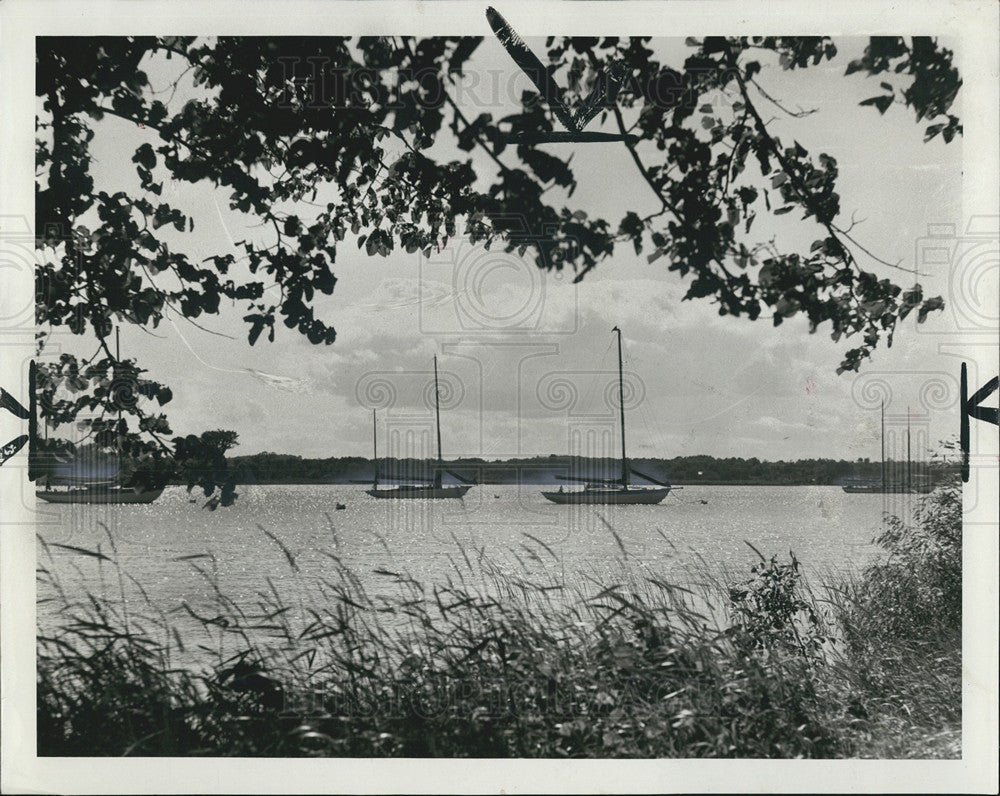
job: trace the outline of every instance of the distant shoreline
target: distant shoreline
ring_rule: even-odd
[[[882,479],[882,462],[867,460],[806,459],[793,461],[762,461],[756,458],[720,458],[698,455],[668,459],[656,458],[636,458],[628,460],[635,469],[633,480],[637,485],[646,482],[637,473],[642,472],[677,487],[710,486],[839,486],[855,480],[878,481]],[[389,459],[376,462],[364,457],[336,457],[313,459],[287,454],[261,453],[256,455],[231,457],[228,461],[240,484],[262,484],[302,485],[370,483],[377,471],[382,481],[390,481],[389,473],[407,480],[420,481],[432,479],[436,461],[424,459]],[[587,478],[617,477],[620,473],[620,461],[610,458],[591,458],[550,455],[491,461],[475,458],[458,458],[444,462],[446,469],[483,486],[502,485],[570,486],[575,482],[562,480],[560,476],[580,476]],[[886,477],[891,481],[902,481],[907,468],[916,480],[947,478],[948,467],[924,461],[903,462],[890,460],[886,465]]]
[[[671,481],[671,488],[702,486],[780,486],[788,487],[811,486],[821,486],[842,487],[841,483],[757,481],[730,481],[715,480],[711,481]],[[334,481],[316,479],[312,480],[258,480],[238,483],[242,486],[260,486],[271,485],[294,486],[356,486],[360,488],[369,488],[364,484],[359,484],[353,481]],[[561,485],[570,490],[574,486],[571,482],[531,481],[521,482],[481,482],[474,485],[482,487],[507,486],[526,486],[549,487]],[[640,486],[644,483],[640,479],[635,479],[634,486]],[[171,485],[186,485],[180,482],[172,482]],[[414,481],[422,480],[415,477]]]

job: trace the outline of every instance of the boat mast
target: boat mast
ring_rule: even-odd
[[[121,403],[116,401],[116,456],[119,458],[117,463],[120,475],[121,465],[120,453],[121,451]],[[120,327],[115,326],[115,341],[116,345],[115,352],[115,375],[118,376],[118,368],[120,364]]]
[[[881,466],[882,488],[882,492],[885,493],[887,488],[886,477],[885,443],[884,432],[884,399],[881,403]]]
[[[623,395],[623,374],[621,328],[615,326],[612,331],[617,332],[618,354],[619,386],[619,400],[621,431],[622,463],[621,479],[623,487],[627,487],[629,483],[629,469],[626,455],[625,432],[624,398]]]
[[[373,453],[374,471],[373,488],[378,488],[379,484],[379,468],[377,454],[377,435],[376,410],[373,408]]]
[[[436,431],[437,439],[437,450],[438,466],[435,471],[434,480],[434,487],[441,488],[442,476],[441,468],[443,463],[441,448],[440,413],[439,400],[438,377],[437,360],[435,354],[434,360],[435,396]]]
[[[910,436],[910,411],[908,406],[907,408],[907,452],[906,475],[906,489],[908,493],[911,489],[912,484],[911,475],[911,459]]]

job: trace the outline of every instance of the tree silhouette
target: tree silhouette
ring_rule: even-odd
[[[758,104],[781,105],[756,83],[762,64],[773,60],[784,70],[809,68],[837,54],[829,37],[688,38],[690,53],[682,65],[660,64],[648,38],[550,37],[546,44],[551,74],[564,86],[565,107],[586,105],[593,82],[612,71],[621,83],[600,116],[600,124],[623,137],[630,156],[636,170],[622,180],[652,193],[661,207],[645,217],[625,207],[620,218],[599,218],[570,203],[577,179],[569,162],[527,142],[524,134],[553,130],[552,109],[527,90],[516,114],[467,116],[452,87],[484,40],[478,38],[38,38],[38,115],[36,225],[44,260],[37,271],[39,346],[57,326],[97,338],[98,353],[84,362],[70,356],[39,368],[42,413],[53,426],[73,421],[83,409],[117,412],[115,419],[92,421],[92,433],[123,445],[134,456],[184,462],[200,446],[171,440],[167,417],[148,406],[170,402],[170,389],[142,379],[138,363],[117,361],[106,341],[119,321],[152,328],[171,312],[189,319],[218,313],[222,298],[245,303],[248,343],[273,338],[278,321],[320,345],[335,342],[334,326],[313,312],[314,297],[335,291],[334,259],[342,245],[383,257],[393,251],[426,252],[460,231],[472,241],[519,251],[545,269],[572,269],[578,281],[623,245],[685,278],[688,298],[713,301],[720,313],[757,319],[767,308],[775,324],[803,312],[813,332],[825,323],[832,338],[859,337],[838,370],[856,370],[883,337],[889,345],[898,322],[916,309],[920,321],[944,302],[925,297],[919,283],[907,290],[860,267],[850,226],[842,223],[836,159],[773,136]],[[963,128],[950,110],[961,84],[951,53],[929,38],[877,37],[846,72],[881,77],[882,93],[862,103],[883,112],[893,103],[902,103],[927,125],[925,137],[951,141]],[[273,230],[272,245],[241,242],[242,255],[214,254],[197,263],[168,247],[163,230],[190,231],[196,221],[162,197],[165,180],[208,182],[227,193],[229,206]],[[107,191],[91,174],[90,143],[106,116],[154,129],[162,142],[128,151],[143,188],[137,195]],[[798,213],[819,235],[807,251],[780,251],[773,242],[753,243],[749,233],[758,214]],[[196,96],[178,107],[152,88],[143,68],[151,59],[179,63],[177,82],[193,85]],[[115,402],[115,382],[128,381],[146,401]],[[153,277],[172,273],[174,288]]]

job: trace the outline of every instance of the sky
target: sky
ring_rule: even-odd
[[[178,434],[223,427],[239,432],[238,455],[268,451],[312,457],[371,455],[371,410],[376,408],[384,455],[433,456],[432,372],[434,355],[441,371],[443,454],[493,459],[540,454],[614,455],[618,449],[613,326],[623,330],[628,451],[634,457],[710,456],[770,459],[879,457],[879,401],[886,397],[887,424],[896,440],[909,412],[915,457],[955,433],[958,359],[939,352],[939,342],[958,328],[952,300],[965,287],[949,283],[948,256],[930,264],[926,253],[929,228],[953,248],[948,230],[961,222],[962,140],[923,142],[923,129],[909,109],[893,105],[884,116],[857,102],[880,93],[878,79],[843,75],[848,62],[861,54],[865,39],[836,40],[840,53],[829,63],[790,72],[764,60],[758,82],[787,108],[816,111],[793,119],[760,96],[757,103],[782,141],[797,140],[813,154],[827,152],[838,160],[843,227],[858,219],[853,236],[882,259],[921,269],[926,296],[942,294],[950,308],[918,327],[913,315],[899,326],[891,350],[882,345],[858,374],[835,372],[852,338],[834,344],[824,326],[814,335],[798,317],[776,328],[767,320],[721,317],[707,301],[682,301],[687,281],[624,245],[576,285],[571,274],[545,273],[513,254],[485,250],[458,237],[429,259],[399,251],[386,258],[364,256],[349,240],[342,243],[335,268],[336,291],[316,302],[316,315],[335,326],[338,336],[333,346],[317,346],[279,324],[276,341],[248,347],[241,303],[197,321],[207,332],[171,315],[151,334],[125,325],[121,333],[123,356],[134,357],[174,391],[167,412]],[[578,185],[569,204],[614,222],[629,208],[641,214],[659,207],[621,144],[551,145],[552,153],[572,157]],[[171,237],[170,245],[196,259],[237,251],[233,243],[248,238],[268,243],[266,232],[229,210],[225,193],[203,183],[166,186],[163,197],[195,218],[195,231]],[[453,89],[467,114],[511,112],[526,81],[493,38],[488,36],[469,63],[467,83]],[[93,174],[99,188],[138,190],[130,154],[142,142],[159,143],[157,135],[109,117],[96,126]],[[755,222],[753,240],[774,236],[780,249],[804,251],[822,233],[817,224],[790,215]],[[679,68],[688,49],[680,38],[654,41],[660,60]],[[862,267],[909,287],[914,276],[885,266],[856,251]],[[90,354],[90,344],[56,335],[48,350]],[[144,63],[155,88],[167,86],[174,65]],[[474,165],[492,178],[494,165],[472,154]],[[173,99],[176,106],[192,94],[182,88]],[[544,41],[531,38],[528,43],[541,55]]]

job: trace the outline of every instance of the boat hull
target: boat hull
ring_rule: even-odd
[[[658,504],[670,493],[670,487],[655,489],[587,489],[579,491],[562,491],[542,492],[543,496],[550,501],[561,504]]]
[[[384,488],[374,488],[365,490],[367,494],[379,499],[433,499],[462,498],[471,489],[471,485],[437,487],[433,486],[404,486]]]
[[[883,488],[880,484],[867,485],[865,484],[856,484],[854,485],[845,485],[841,487],[845,493],[860,494],[926,494],[933,491],[933,485],[917,485],[909,487],[889,485]]]
[[[157,499],[162,493],[163,489],[137,491],[131,488],[113,487],[100,487],[85,489],[72,489],[63,491],[53,490],[37,490],[36,495],[39,499],[52,503],[101,504],[148,504]]]

